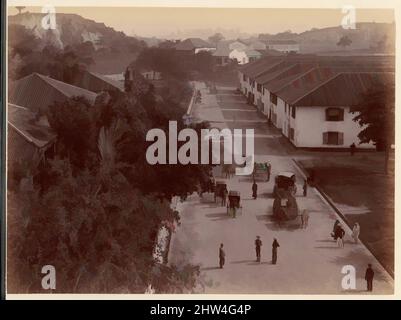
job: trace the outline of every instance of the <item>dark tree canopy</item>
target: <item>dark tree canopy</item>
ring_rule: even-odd
[[[352,43],[352,41],[348,36],[344,35],[344,37],[343,35],[337,43],[337,46],[340,46],[344,48],[347,46],[351,45]]]

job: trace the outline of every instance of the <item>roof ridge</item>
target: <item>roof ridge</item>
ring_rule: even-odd
[[[52,81],[54,81],[70,87],[76,88],[80,90],[84,91],[91,94],[95,94],[96,96],[96,93],[86,89],[76,86],[70,84],[56,79],[52,78],[49,76],[44,75],[37,73],[35,74],[38,76],[44,81],[50,85],[55,89],[61,93],[64,94],[66,94],[51,82]],[[50,81],[47,81],[47,79],[50,79]]]
[[[312,69],[310,69],[302,73],[297,77],[291,80],[291,82],[298,80],[307,74],[314,71],[315,69],[319,69],[319,66],[313,66]],[[275,91],[277,92],[281,90],[290,84],[288,83],[287,83]]]
[[[338,73],[337,73],[320,84],[316,87],[312,89],[308,92],[299,98],[295,100],[292,104],[294,105],[295,104],[302,99],[308,95],[312,93],[318,89],[322,86],[326,84],[330,81],[331,81],[336,78],[343,73],[340,73],[342,72]]]

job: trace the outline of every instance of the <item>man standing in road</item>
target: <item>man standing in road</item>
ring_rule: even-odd
[[[256,258],[257,263],[258,262],[261,262],[261,251],[262,241],[260,240],[260,236],[257,236],[257,237],[255,241]]]
[[[306,197],[307,195],[307,188],[308,188],[307,184],[307,180],[305,179],[304,178],[303,191],[303,196]]]
[[[272,244],[272,264],[274,264],[274,266],[277,262],[277,248],[280,247],[280,246],[276,238],[274,238],[274,240]]]
[[[258,187],[254,179],[252,187],[252,196],[255,200],[257,197],[257,191]]]
[[[373,289],[373,284],[374,272],[371,264],[368,264],[368,269],[367,267],[365,275],[365,279],[367,282],[367,291],[371,292]]]
[[[225,252],[223,248],[223,243],[220,244],[219,253],[219,263],[220,269],[222,269],[225,263]]]

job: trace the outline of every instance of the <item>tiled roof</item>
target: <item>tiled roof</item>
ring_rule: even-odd
[[[340,73],[304,95],[294,102],[294,105],[299,106],[352,106],[358,104],[361,98],[361,94],[365,92],[378,82],[387,84],[394,83],[395,79],[395,74],[391,72],[343,72],[345,73]]]
[[[9,97],[9,102],[33,110],[38,110],[45,111],[52,104],[57,101],[61,102],[69,98],[77,96],[83,96],[92,104],[94,104],[97,94],[88,90],[59,81],[37,73],[34,73],[16,81],[13,86],[12,91]]]
[[[204,40],[203,40],[199,38],[188,38],[178,43],[175,48],[177,50],[193,50],[197,48],[213,48],[214,46]]]
[[[232,50],[230,50],[229,45],[228,43],[219,43],[217,47],[217,50],[212,54],[213,56],[222,57],[228,57],[229,55]]]
[[[105,90],[111,90],[116,89],[122,91],[124,90],[124,85],[122,82],[114,80],[109,77],[94,72],[86,71],[80,76],[73,82],[77,86],[93,92],[99,92]]]
[[[284,87],[275,93],[276,95],[289,104],[294,105],[298,100],[314,90],[324,83],[338,74],[336,71],[331,68],[328,67],[324,68],[315,68],[290,82]]]
[[[56,139],[56,134],[52,130],[46,120],[42,118],[43,119],[38,120],[33,112],[26,108],[9,103],[8,104],[8,122],[9,126],[13,129],[19,134],[28,142],[35,145],[36,147],[40,148],[44,147]]]

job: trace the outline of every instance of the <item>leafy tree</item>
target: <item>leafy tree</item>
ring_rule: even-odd
[[[385,172],[388,173],[389,154],[395,138],[395,92],[394,81],[389,84],[378,82],[374,85],[362,95],[359,103],[355,106],[351,107],[351,112],[358,114],[352,119],[364,128],[362,130],[358,135],[358,136],[362,143],[366,143],[373,142],[376,146],[377,150],[385,150]]]
[[[344,48],[350,45],[351,45],[352,41],[348,36],[344,35],[344,37],[343,35],[337,43],[337,46],[340,46]]]

